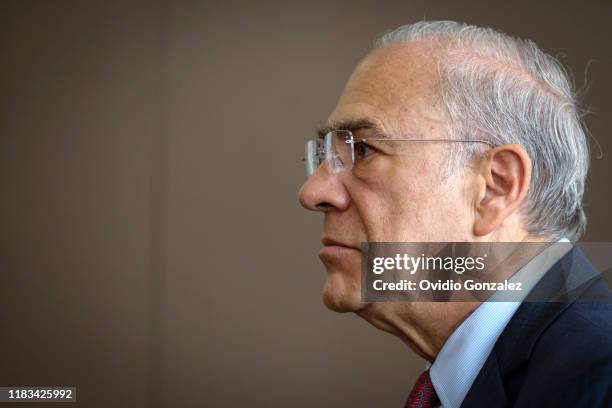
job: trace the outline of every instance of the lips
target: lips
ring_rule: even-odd
[[[347,243],[340,240],[335,239],[328,236],[324,236],[321,241],[324,246],[326,247],[330,247],[332,246],[337,247],[341,247],[349,249],[359,250],[361,249],[357,246],[351,245]]]
[[[360,250],[358,247],[351,245],[346,242],[328,236],[324,236],[321,241],[324,246],[319,253],[319,258],[325,263],[343,262],[342,261],[353,257],[358,254]]]

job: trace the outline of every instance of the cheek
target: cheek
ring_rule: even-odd
[[[414,172],[412,177],[408,177],[404,174],[398,174],[390,179],[388,198],[389,213],[391,218],[391,226],[393,226],[394,236],[398,237],[397,241],[404,240],[423,240],[426,238],[421,234],[427,229],[432,211],[436,205],[436,183],[431,180],[426,172]]]
[[[452,216],[452,201],[438,175],[436,168],[431,166],[426,158],[420,160],[413,160],[414,165],[393,163],[382,164],[360,179],[356,185],[354,202],[364,224],[369,241],[425,241],[434,240],[446,234],[444,230]],[[451,208],[446,208],[450,204]]]
[[[387,218],[385,211],[389,207],[388,202],[388,193],[385,188],[384,178],[380,178],[368,177],[368,179],[355,179],[351,184],[349,189],[353,205],[354,217],[358,219],[358,223],[361,227],[364,241],[380,241],[381,231],[384,231]]]
[[[413,222],[408,215],[417,214],[420,190],[420,185],[414,178],[406,177],[405,173],[394,171],[392,167],[383,170],[379,167],[376,171],[371,171],[367,177],[356,179],[351,189],[356,211],[363,224],[368,241],[401,241],[404,236],[402,231],[410,227]]]

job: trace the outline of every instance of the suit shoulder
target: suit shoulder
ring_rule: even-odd
[[[612,358],[612,302],[576,302],[569,306],[541,335],[534,348],[534,353],[543,352],[548,354],[554,352],[557,359],[568,362],[573,359],[584,362],[606,358]]]
[[[595,334],[600,333],[607,336],[609,341],[612,341],[612,311],[612,302],[578,302],[573,304],[568,308],[566,316],[564,316],[567,320],[571,319],[578,320],[582,320],[582,324],[580,326],[591,331]]]

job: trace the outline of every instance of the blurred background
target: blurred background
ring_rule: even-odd
[[[295,195],[306,174],[301,159],[303,143],[332,110],[348,76],[380,32],[422,19],[450,19],[493,27],[513,35],[532,39],[572,70],[578,88],[584,84],[587,64],[590,88],[583,102],[594,112],[587,117],[588,127],[601,145],[601,153],[596,147],[585,201],[589,225],[584,241],[610,241],[611,159],[610,154],[612,2],[606,1],[352,1],[264,2],[242,1],[3,1],[0,7],[1,92],[0,129],[0,251],[0,386],[76,386],[79,406],[90,407],[285,407],[401,407],[424,363],[402,343],[353,316],[327,311],[320,301],[325,272],[317,257],[323,217],[301,210]]]

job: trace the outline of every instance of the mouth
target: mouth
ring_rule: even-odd
[[[360,248],[358,247],[339,240],[337,240],[328,236],[324,236],[321,241],[324,247],[320,250],[319,255],[320,259],[324,261],[327,260],[335,259],[346,256],[350,254],[355,254],[355,252],[360,252]]]
[[[321,239],[321,242],[325,247],[330,246],[335,246],[349,248],[357,250],[361,249],[357,246],[351,245],[342,241],[332,238],[326,235]]]

